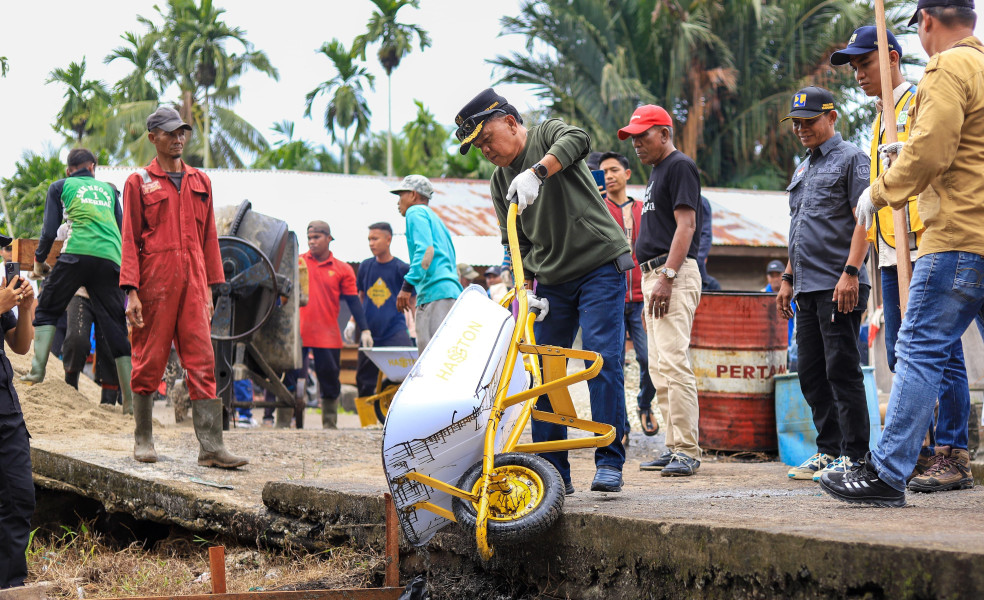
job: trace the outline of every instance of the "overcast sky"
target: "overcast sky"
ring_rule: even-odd
[[[143,32],[136,15],[153,17],[155,0],[100,0],[90,3],[47,0],[39,2],[4,3],[0,20],[0,56],[7,56],[10,70],[0,82],[0,114],[6,115],[0,146],[0,177],[9,177],[24,150],[41,151],[62,141],[50,126],[63,102],[61,85],[43,83],[52,69],[86,58],[88,77],[111,85],[130,70],[122,60],[104,66],[103,58],[123,42],[118,36],[127,31]],[[336,37],[349,47],[355,35],[362,33],[374,6],[367,0],[321,1],[282,0],[273,3],[254,0],[216,0],[214,4],[227,10],[223,17],[229,25],[242,27],[256,48],[264,50],[280,73],[279,83],[262,74],[250,73],[240,79],[243,95],[235,109],[272,142],[271,125],[284,119],[295,121],[295,136],[331,147],[330,140],[321,124],[326,99],[317,104],[311,119],[303,118],[305,94],[334,75],[329,59],[315,52],[324,42]],[[417,114],[412,100],[421,99],[437,118],[450,126],[458,109],[474,95],[495,81],[487,59],[523,48],[524,40],[518,36],[499,37],[501,15],[517,12],[520,0],[507,0],[481,5],[473,0],[422,0],[420,9],[402,8],[399,20],[418,24],[430,33],[433,45],[421,53],[417,45],[393,73],[393,131]],[[375,46],[367,51],[367,67],[377,76],[375,93],[369,94],[373,130],[386,130],[386,77],[375,56]],[[537,103],[526,88],[502,85],[495,88],[522,110]],[[231,44],[227,50],[238,53],[239,44]]]
[[[24,150],[40,152],[63,141],[50,127],[63,101],[61,86],[43,83],[51,70],[87,58],[88,76],[111,85],[129,70],[123,61],[104,66],[103,58],[123,41],[118,37],[126,31],[142,32],[136,15],[155,16],[154,0],[100,0],[90,3],[45,0],[38,2],[4,2],[0,19],[0,56],[7,56],[10,69],[6,78],[0,78],[0,112],[5,120],[0,141],[0,177],[9,177]],[[334,74],[327,58],[315,52],[323,42],[337,36],[348,47],[356,34],[362,33],[374,6],[367,0],[349,0],[260,2],[256,0],[216,0],[216,5],[226,9],[225,22],[243,28],[256,48],[264,50],[281,73],[279,83],[261,74],[250,73],[239,80],[244,94],[236,110],[272,142],[271,125],[284,119],[295,121],[295,136],[330,147],[329,137],[321,125],[325,99],[319,100],[313,119],[303,119],[304,95]],[[416,48],[393,73],[393,119],[395,131],[415,115],[414,99],[422,100],[437,118],[450,126],[459,107],[495,79],[487,59],[523,49],[524,39],[518,36],[499,37],[501,16],[518,12],[520,0],[480,3],[475,0],[421,0],[422,9],[403,8],[399,19],[418,24],[430,32],[434,45],[422,53]],[[374,47],[369,49],[366,66],[377,76],[376,91],[368,97],[373,116],[372,128],[380,132],[386,128],[386,77],[376,59]],[[522,110],[538,103],[526,87],[501,85],[496,89]],[[925,57],[914,34],[901,40],[906,53]],[[906,73],[912,79],[920,73]],[[238,43],[228,49],[238,51]]]

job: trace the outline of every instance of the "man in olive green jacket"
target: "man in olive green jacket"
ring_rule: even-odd
[[[491,180],[491,194],[505,244],[506,240],[506,218],[510,200],[515,197],[519,208],[517,227],[527,285],[536,280],[535,294],[549,303],[549,308],[535,326],[537,343],[570,347],[580,326],[584,349],[601,353],[604,363],[600,374],[588,381],[593,420],[616,427],[615,441],[595,452],[596,474],[591,486],[592,491],[621,491],[625,451],[621,442],[625,418],[624,383],[621,354],[625,339],[624,324],[625,270],[635,267],[628,243],[606,208],[593,177],[584,162],[591,144],[586,132],[554,118],[527,130],[517,110],[490,88],[480,93],[463,107],[456,118],[461,153],[465,155],[473,144],[496,168]],[[533,420],[533,441],[566,439],[567,428]],[[566,451],[542,454],[560,471],[568,493],[574,493]],[[537,403],[538,410],[550,411],[548,396],[542,396]]]

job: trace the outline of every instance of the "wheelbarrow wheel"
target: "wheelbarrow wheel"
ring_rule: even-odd
[[[493,476],[498,477],[489,484],[489,517],[487,523],[487,532],[490,543],[508,545],[525,542],[548,530],[561,514],[564,501],[564,486],[561,476],[548,461],[534,454],[520,453],[506,453],[495,456]],[[474,535],[476,526],[478,504],[454,496],[452,506],[457,523],[467,532]],[[459,488],[477,494],[481,492],[482,463],[478,462],[463,475],[458,484]]]

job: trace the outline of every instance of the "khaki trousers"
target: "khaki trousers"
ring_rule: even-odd
[[[649,372],[655,386],[658,406],[666,426],[666,446],[671,452],[684,454],[698,460],[702,457],[698,441],[698,422],[699,412],[696,381],[691,365],[688,353],[694,315],[701,296],[701,277],[696,261],[688,258],[681,267],[674,281],[667,314],[662,319],[654,319],[648,308],[655,282],[661,276],[655,272],[643,273],[642,288],[645,301],[643,313],[646,324],[648,343]]]

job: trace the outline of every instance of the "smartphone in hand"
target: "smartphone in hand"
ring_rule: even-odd
[[[20,277],[20,264],[17,262],[4,262],[4,269],[5,285],[9,285],[12,280],[13,282],[15,277]]]
[[[602,170],[592,170],[592,172],[600,193],[603,199],[607,197],[607,187],[606,187],[604,171]]]

